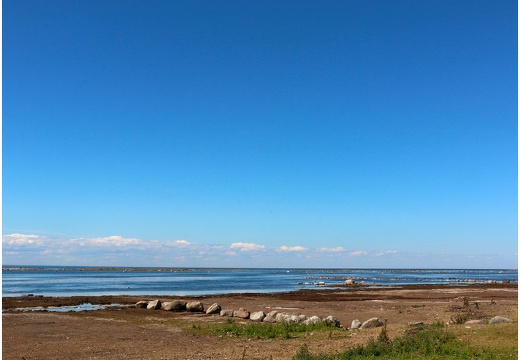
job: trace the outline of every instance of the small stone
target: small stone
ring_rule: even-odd
[[[484,324],[486,323],[482,320],[468,320],[470,321],[466,321],[465,324]]]

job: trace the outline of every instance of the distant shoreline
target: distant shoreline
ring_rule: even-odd
[[[518,269],[504,269],[498,268],[496,269],[486,268],[426,268],[422,269],[418,268],[328,268],[257,268],[225,267],[119,267],[77,266],[42,266],[20,265],[6,265],[2,267],[2,271],[72,271],[70,270],[79,271],[156,271],[179,272],[213,270],[224,271],[243,270],[269,270],[299,272],[333,272],[342,273],[353,272],[382,271],[410,273],[415,272],[423,273],[434,272],[467,271],[488,271],[493,272],[500,271],[512,273],[518,273]]]

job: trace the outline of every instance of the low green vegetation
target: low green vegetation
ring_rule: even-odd
[[[405,335],[391,340],[387,335],[385,326],[377,339],[371,339],[366,345],[358,345],[343,352],[330,355],[322,354],[312,355],[304,344],[292,360],[318,360],[347,359],[351,360],[380,359],[395,359],[399,360],[410,359],[418,360],[429,359],[492,359],[517,358],[516,350],[511,348],[493,349],[471,347],[468,342],[461,341],[441,323],[437,323],[408,331]]]
[[[303,324],[286,324],[256,323],[244,325],[235,323],[233,320],[229,319],[225,324],[213,324],[207,327],[192,327],[192,331],[197,332],[203,332],[220,336],[231,336],[244,337],[258,339],[287,339],[295,337],[299,334],[316,331],[329,332],[329,338],[333,332],[344,332],[344,330],[330,326],[324,323],[312,324],[307,325]]]

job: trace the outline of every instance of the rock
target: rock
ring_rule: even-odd
[[[167,311],[171,311],[172,306],[172,302],[162,302],[161,305],[161,309]]]
[[[148,305],[148,301],[138,301],[135,305],[136,308],[146,308]]]
[[[204,312],[204,308],[203,304],[199,301],[191,301],[186,304],[186,310],[192,312]]]
[[[489,320],[489,324],[509,323],[513,321],[512,320],[508,318],[499,316],[496,316]]]
[[[262,311],[257,311],[259,312],[254,312],[250,314],[249,318],[253,321],[257,321],[261,322],[265,317],[266,316],[264,312]]]
[[[152,300],[154,301],[149,301],[146,308],[150,310],[151,309],[156,310],[161,308],[161,304],[160,300]]]
[[[298,322],[301,323],[302,323],[307,320],[307,316],[302,314],[298,315]]]
[[[384,323],[378,318],[374,317],[366,321],[362,324],[360,328],[362,329],[379,327],[384,325]]]
[[[217,303],[213,303],[206,311],[206,314],[219,314],[221,310],[221,306]]]
[[[353,285],[355,284],[355,280],[350,278],[344,281],[345,285]]]
[[[277,311],[270,311],[263,320],[263,322],[274,323],[276,322],[276,317],[278,313]]]
[[[424,322],[420,321],[418,322],[411,322],[407,324],[412,327],[416,327],[424,325]]]
[[[182,311],[186,310],[186,303],[185,301],[177,300],[173,300],[175,301],[164,302],[161,304],[161,308],[166,311]]]
[[[360,328],[362,324],[361,323],[358,319],[356,319],[352,321],[351,325],[351,329],[358,329]]]
[[[185,311],[187,302],[183,300],[175,300],[171,302],[170,303],[170,311]]]
[[[220,312],[220,316],[227,317],[233,317],[234,313],[234,310],[230,309],[224,309],[226,310],[221,310]]]
[[[468,320],[470,321],[466,321],[465,324],[484,324],[486,323],[482,320]]]
[[[299,319],[298,315],[292,314],[285,314],[285,315],[282,320],[283,323],[288,324],[295,324],[299,323]]]
[[[323,319],[323,321],[329,326],[340,327],[340,321],[335,317],[331,315],[330,315]]]
[[[317,316],[312,316],[310,317],[304,321],[302,322],[306,325],[317,324],[321,322],[322,320]]]
[[[287,314],[282,312],[283,313],[277,313],[275,317],[275,322],[278,323],[283,323],[284,321],[284,319]]]
[[[237,311],[235,311],[233,316],[236,317],[244,319],[248,319],[250,315],[250,313],[247,309],[243,308],[241,308]]]

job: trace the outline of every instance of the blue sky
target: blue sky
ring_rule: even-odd
[[[517,161],[517,1],[246,1],[52,1],[3,0],[3,264],[141,266],[356,267],[517,268]]]

